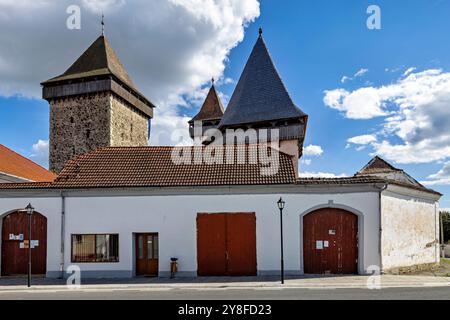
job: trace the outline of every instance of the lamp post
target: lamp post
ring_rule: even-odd
[[[281,197],[277,203],[277,204],[280,211],[280,222],[281,248],[281,284],[284,284],[284,259],[283,232],[283,211],[285,204],[285,203]]]
[[[28,246],[29,251],[28,262],[28,287],[31,287],[32,262],[31,260],[32,256],[32,244],[31,246],[32,238],[31,232],[32,226],[32,216],[34,212],[34,209],[30,203],[26,208],[25,207],[27,213],[28,219],[28,231],[29,235]]]

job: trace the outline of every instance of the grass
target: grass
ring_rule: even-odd
[[[450,265],[450,259],[446,258],[441,258],[441,264],[446,265]]]

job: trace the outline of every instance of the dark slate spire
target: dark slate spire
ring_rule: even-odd
[[[199,112],[190,122],[191,123],[195,121],[217,120],[221,119],[224,113],[224,109],[220,98],[215,88],[213,79],[213,83],[205,100]]]
[[[118,57],[113,50],[106,37],[102,35],[87,49],[65,73],[57,77],[50,79],[42,84],[47,84],[70,80],[76,80],[90,77],[99,76],[112,75],[118,78],[119,80],[132,89],[137,91],[134,84]]]
[[[250,124],[283,120],[304,118],[308,116],[303,112],[294,104],[285,87],[274,65],[262,36],[262,29],[260,29],[260,34],[238,83],[220,124],[220,128],[245,124]]]

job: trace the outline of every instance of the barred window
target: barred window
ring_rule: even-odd
[[[72,235],[72,262],[79,263],[119,262],[119,234],[85,234],[83,235]]]

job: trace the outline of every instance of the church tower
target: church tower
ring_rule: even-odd
[[[226,138],[227,129],[244,130],[253,129],[257,130],[264,129],[278,129],[279,147],[281,151],[291,156],[295,170],[298,170],[298,160],[302,155],[308,117],[301,109],[297,107],[291,98],[272,60],[262,35],[262,30],[260,29],[259,35],[225,112],[213,86],[199,114],[190,121],[191,137],[193,137],[193,127],[195,122],[202,121],[203,129],[218,128]],[[209,137],[203,136],[204,145],[209,141]],[[257,142],[261,142],[259,136]]]
[[[122,64],[110,45],[103,33],[78,59],[65,73],[42,83],[43,89],[43,98],[50,103],[50,137],[49,166],[51,171],[58,173],[62,170],[66,162],[76,156],[96,149],[100,147],[115,146],[147,146],[149,137],[149,123],[152,118],[154,105],[139,92]]]
[[[190,135],[193,140],[195,135],[194,128],[196,123],[202,123],[202,130],[201,134],[205,142],[206,143],[210,141],[211,137],[206,137],[205,132],[210,129],[217,129],[224,113],[224,108],[220,98],[216,90],[213,78],[212,85],[204,102],[198,114],[193,118],[189,121],[189,125]]]

